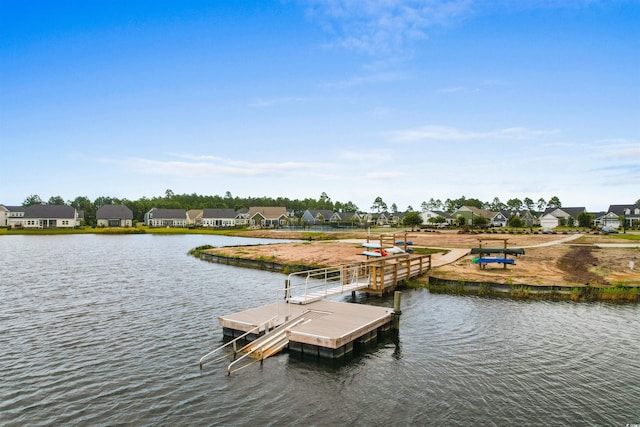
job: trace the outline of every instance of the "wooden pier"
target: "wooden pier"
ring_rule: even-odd
[[[419,255],[403,254],[336,267],[293,273],[285,280],[285,288],[277,292],[283,299],[274,303],[219,317],[219,322],[223,329],[223,334],[228,343],[200,358],[200,366],[211,361],[232,356],[233,360],[226,369],[229,374],[270,356],[285,348],[302,355],[333,359],[338,359],[353,352],[355,346],[376,341],[380,334],[390,333],[400,313],[399,307],[395,309],[326,300],[331,296],[347,292],[354,294],[358,291],[382,295],[395,290],[402,281],[425,273],[431,266],[431,255]]]

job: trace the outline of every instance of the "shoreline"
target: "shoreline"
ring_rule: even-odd
[[[602,302],[635,303],[640,301],[640,286],[627,286],[603,287],[586,285],[580,286],[540,285],[527,283],[513,284],[508,284],[484,281],[478,282],[452,279],[426,274],[408,284],[404,284],[404,288],[425,288],[434,293],[442,293],[460,295],[473,295],[485,297],[502,297],[520,299],[584,302]],[[299,264],[290,264],[271,261],[237,257],[230,257],[208,253],[201,253],[197,257],[204,261],[245,268],[251,268],[287,274],[299,271],[311,270],[319,267]]]

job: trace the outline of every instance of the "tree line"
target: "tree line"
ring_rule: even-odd
[[[36,204],[70,205],[79,211],[84,211],[85,224],[90,225],[96,225],[96,212],[100,207],[110,204],[123,204],[130,208],[133,213],[134,221],[143,221],[145,213],[154,208],[184,209],[227,208],[237,210],[254,206],[284,206],[300,215],[307,209],[316,210],[323,209],[338,212],[362,212],[357,205],[350,201],[345,203],[333,201],[324,191],[319,198],[291,199],[284,197],[235,197],[228,191],[223,195],[176,194],[168,188],[164,195],[150,198],[144,197],[137,200],[105,196],[98,197],[93,202],[87,196],[81,196],[65,201],[61,196],[52,196],[46,201],[42,199],[36,194],[28,196],[23,203],[24,207]],[[514,211],[525,210],[543,212],[546,208],[562,206],[560,199],[556,196],[551,197],[548,201],[541,197],[535,202],[529,196],[522,199],[515,198],[507,200],[504,204],[497,196],[490,202],[484,202],[478,199],[462,197],[455,199],[447,199],[443,201],[432,198],[421,203],[420,208],[423,211],[427,210],[440,211],[451,213],[463,206],[472,206],[493,211],[508,210]],[[394,202],[389,207],[382,197],[376,197],[369,212],[374,213],[396,213],[400,211]],[[412,206],[408,206],[403,212],[407,213],[416,211]]]
[[[145,214],[153,208],[172,209],[182,209],[186,210],[212,208],[248,209],[253,206],[284,206],[301,214],[307,209],[325,209],[334,211],[349,212],[359,211],[358,207],[351,202],[344,203],[334,202],[323,192],[317,200],[312,198],[298,199],[291,199],[284,197],[235,197],[228,191],[223,195],[176,194],[168,188],[163,196],[158,196],[150,198],[144,197],[137,200],[105,196],[98,197],[93,202],[87,196],[81,196],[65,201],[61,196],[52,196],[46,201],[36,194],[28,196],[21,206],[26,207],[37,204],[68,205],[79,211],[83,211],[85,224],[92,226],[96,224],[96,213],[102,206],[112,204],[123,204],[132,210],[134,221],[143,221]]]

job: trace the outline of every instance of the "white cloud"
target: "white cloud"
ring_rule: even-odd
[[[428,125],[421,127],[396,131],[388,133],[389,139],[393,142],[437,141],[467,141],[485,139],[500,139],[519,140],[528,139],[551,135],[558,134],[560,130],[535,130],[519,127],[515,127],[485,131],[465,131],[452,127],[433,125]]]
[[[157,175],[178,176],[247,176],[270,175],[291,176],[299,174],[324,176],[335,168],[335,164],[318,162],[250,162],[242,160],[227,159],[214,156],[181,154],[172,156],[183,160],[163,160],[148,158],[100,159],[103,163],[117,164],[132,172]]]
[[[598,141],[596,147],[599,152],[599,157],[604,158],[618,158],[628,160],[632,160],[636,159],[640,161],[640,142],[636,141],[631,141],[624,139],[610,139]]]
[[[455,20],[465,16],[471,12],[469,0],[455,0],[446,2],[438,1],[404,0],[312,0],[307,14],[320,23],[325,31],[335,37],[333,44],[342,48],[374,55],[396,54],[404,49],[405,45],[412,41],[425,39],[430,28],[446,25]]]

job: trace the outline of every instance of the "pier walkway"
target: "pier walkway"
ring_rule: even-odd
[[[298,272],[290,274],[285,282],[285,300],[293,304],[305,304],[348,292],[362,291],[381,295],[392,291],[403,281],[423,274],[431,268],[431,255],[419,255],[402,254],[393,256],[389,256],[354,264]]]

